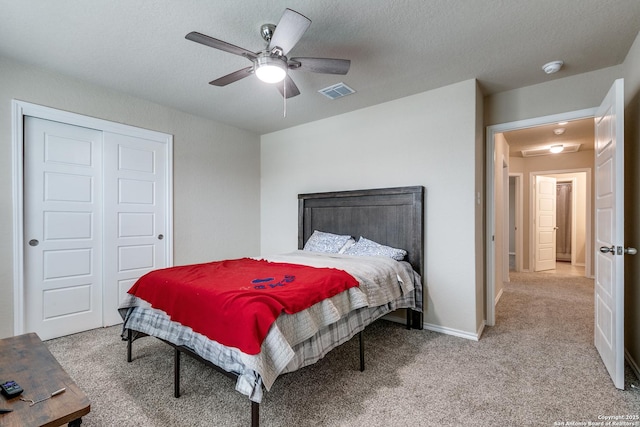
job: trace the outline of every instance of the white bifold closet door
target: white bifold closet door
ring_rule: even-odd
[[[159,142],[25,116],[24,131],[24,305],[25,332],[35,332],[44,340],[121,322],[117,308],[125,292],[136,279],[148,271],[165,266],[166,245],[163,239],[166,215],[166,148]]]

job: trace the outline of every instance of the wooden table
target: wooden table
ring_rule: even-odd
[[[86,396],[64,370],[35,333],[31,333],[0,340],[0,382],[14,380],[25,390],[20,396],[7,400],[4,396],[0,396],[0,408],[14,410],[8,414],[0,414],[0,426],[59,426],[67,423],[71,426],[79,426],[82,422],[81,417],[90,412],[90,402]],[[36,400],[49,396],[60,388],[66,388],[65,392],[32,406],[27,402],[21,401],[19,397]]]

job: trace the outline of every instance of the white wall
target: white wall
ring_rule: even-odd
[[[297,249],[297,194],[302,193],[415,185],[426,187],[425,260],[426,307],[425,322],[433,326],[449,329],[454,333],[475,335],[478,328],[477,298],[476,267],[477,256],[476,243],[476,188],[481,188],[476,179],[476,145],[480,144],[477,108],[479,93],[475,79],[334,117],[261,136],[261,238],[263,254],[285,252]]]
[[[0,168],[0,338],[13,335],[13,223],[11,145],[11,100],[16,99],[112,121],[168,133],[174,135],[174,262],[180,264],[259,254],[259,236],[260,148],[258,135],[178,111],[47,71],[23,65],[0,57]]]
[[[486,311],[485,261],[485,249],[486,245],[485,236],[485,198],[484,194],[485,188],[485,147],[484,108],[484,98],[481,90],[478,84],[476,84],[476,101],[475,110],[476,114],[475,121],[476,123],[475,134],[475,242],[476,262],[475,266],[476,274],[476,296],[475,294],[476,305],[475,309],[476,313],[476,335],[480,336],[485,325]]]
[[[484,106],[485,118],[485,126],[507,123],[527,119],[597,107],[601,102],[615,79],[621,77],[622,66],[615,66],[591,72],[553,80],[548,82],[494,94],[486,97]]]

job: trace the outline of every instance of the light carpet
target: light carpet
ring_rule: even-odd
[[[582,425],[604,421],[604,416],[640,415],[640,395],[636,376],[627,367],[625,392],[615,389],[593,343],[593,281],[585,278],[518,273],[511,276],[497,307],[497,326],[486,328],[479,342],[429,331],[405,330],[402,325],[382,320],[365,329],[366,371],[359,372],[358,339],[354,339],[331,352],[316,364],[279,378],[260,406],[261,426],[529,426]],[[182,358],[182,398],[173,398],[173,349],[155,338],[147,337],[134,342],[134,362],[126,363],[126,343],[120,340],[120,330],[120,326],[95,330],[47,341],[49,349],[91,400],[91,412],[83,418],[83,426],[248,426],[250,422],[250,405],[247,398],[235,391],[232,380],[186,356]]]

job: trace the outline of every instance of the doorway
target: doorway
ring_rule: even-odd
[[[509,231],[508,235],[509,243],[509,271],[519,272],[523,271],[523,214],[523,173],[509,173],[509,190],[508,201],[509,215]]]
[[[529,194],[534,194],[530,199],[536,199],[534,182],[539,176],[555,180],[556,218],[554,226],[558,228],[554,232],[556,237],[555,248],[552,253],[555,266],[543,269],[535,267],[537,250],[534,237],[536,232],[532,223],[525,227],[514,223],[517,217],[522,225],[522,210],[528,210],[526,217],[533,221],[533,204],[520,196],[523,191],[519,183],[521,174],[510,174],[509,191],[509,239],[510,271],[517,272],[550,271],[561,268],[563,272],[579,273],[587,277],[593,277],[593,270],[591,266],[591,224],[592,220],[591,213],[592,206],[591,193],[591,168],[530,172]],[[527,229],[527,235],[521,236],[523,227]],[[518,241],[524,240],[524,244],[514,245]],[[526,251],[527,261],[522,263]],[[563,191],[558,194],[558,187]],[[564,197],[567,192],[568,197]]]
[[[597,175],[592,196],[595,214],[593,244],[599,251],[591,251],[596,262],[594,294],[595,346],[617,389],[624,389],[624,254],[636,254],[635,248],[624,248],[624,178],[624,79],[616,79],[598,107],[585,114],[587,110],[581,110],[582,118],[591,120],[594,125],[592,160],[591,164]],[[496,190],[496,182],[493,178],[496,172],[496,153],[505,149],[495,145],[505,140],[502,132],[511,129],[523,129],[526,123],[531,127],[544,123],[569,120],[568,116],[578,119],[578,112],[546,117],[522,122],[491,126],[487,128],[487,215],[487,242],[487,325],[495,325],[495,311],[490,297],[496,290],[496,257],[501,255],[493,242],[497,223],[505,222],[497,206],[501,206],[503,198],[509,195]],[[561,144],[545,147],[548,152],[560,152],[565,147]]]
[[[556,186],[556,215],[558,231],[556,237],[557,237],[556,246],[556,261],[573,263],[572,256],[576,250],[581,250],[576,246],[577,232],[574,222],[574,214],[577,213],[574,203],[575,203],[574,184],[573,180],[565,181],[558,180]]]
[[[513,131],[534,129],[539,127],[552,126],[564,122],[568,122],[586,119],[592,121],[597,109],[593,108],[497,125],[488,126],[486,138],[487,144],[486,169],[486,197],[487,201],[486,208],[486,266],[486,326],[493,326],[495,322],[495,304],[502,292],[502,261],[504,256],[502,239],[497,236],[502,236],[504,232],[509,233],[509,221],[504,216],[504,206],[508,201],[509,193],[508,188],[503,189],[502,180],[496,178],[501,175],[503,161],[497,159],[502,159],[502,153],[506,152],[509,157],[509,173],[522,173],[524,179],[529,181],[522,184],[524,204],[532,204],[530,186],[532,172],[559,173],[569,169],[563,163],[530,149],[531,156],[535,159],[533,164],[525,167],[523,157],[518,158],[514,157],[508,143],[504,137],[504,133]],[[526,206],[523,210],[523,238],[533,240],[528,225],[530,221],[530,210]],[[531,251],[528,244],[524,244],[522,249],[523,261],[523,271],[531,271]],[[551,147],[547,146],[545,151],[548,152]],[[587,265],[591,275],[591,266]],[[593,135],[590,142],[593,143]],[[593,262],[589,260],[587,264]],[[500,268],[495,267],[500,264]]]

